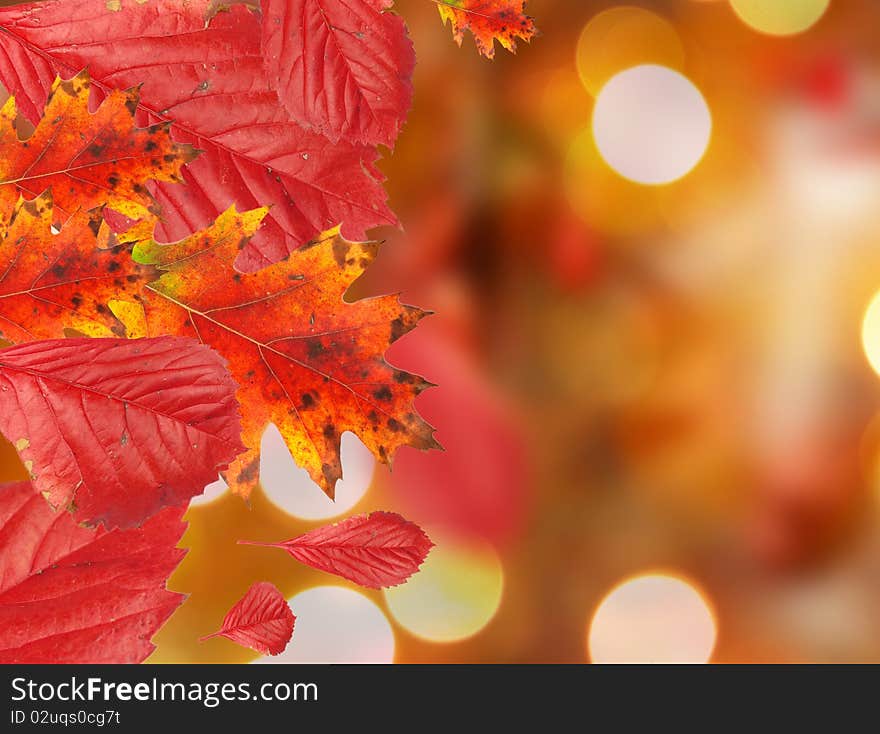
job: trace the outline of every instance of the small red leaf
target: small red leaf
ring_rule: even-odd
[[[149,640],[184,599],[184,595],[166,590],[166,581],[187,552],[175,547],[187,526],[181,520],[185,507],[171,507],[155,515],[140,528],[107,532],[103,528],[91,529],[80,526],[70,514],[54,512],[28,482],[0,485],[0,663],[139,663],[155,648]]]
[[[282,548],[297,560],[316,569],[337,575],[369,588],[386,588],[404,583],[419,567],[434,544],[419,526],[394,513],[377,511],[367,515],[354,516],[335,524],[322,527],[293,539],[277,543],[266,543],[239,541],[240,544]]]
[[[229,611],[223,621],[221,629],[200,639],[201,641],[218,636],[222,636],[240,645],[251,648],[264,654],[277,655],[284,651],[292,636],[296,619],[282,594],[273,584],[266,582],[258,582],[253,584],[244,596]]]
[[[219,355],[190,338],[162,337],[153,339],[65,339],[34,342],[0,350],[0,431],[13,443],[32,476],[33,484],[53,505],[76,509],[76,521],[91,524],[102,522],[110,528],[136,526],[162,508],[187,502],[241,451],[240,423],[235,395],[236,386]]]

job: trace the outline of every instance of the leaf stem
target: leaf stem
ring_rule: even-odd
[[[247,545],[263,547],[269,547],[276,548],[280,547],[278,543],[261,542],[257,541],[242,540],[238,540],[236,544],[243,545]]]

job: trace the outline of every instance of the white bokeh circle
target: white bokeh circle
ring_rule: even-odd
[[[703,595],[689,582],[676,576],[665,574],[644,574],[624,581],[610,591],[598,606],[591,621],[588,640],[590,660],[595,663],[705,663],[711,658],[717,633],[714,615]]]
[[[592,129],[595,142],[601,156],[611,168],[624,177],[638,183],[652,185],[671,183],[690,172],[703,157],[710,141],[712,126],[711,114],[703,96],[690,80],[678,72],[663,66],[647,64],[633,67],[616,74],[599,91],[593,111]]]

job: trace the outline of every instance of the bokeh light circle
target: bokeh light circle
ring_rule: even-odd
[[[712,125],[711,113],[700,91],[683,75],[669,68],[650,64],[630,68],[614,76],[600,91],[593,111],[592,130],[598,150],[607,164],[622,176],[638,183],[653,185],[669,183],[682,177],[694,168],[703,156],[710,141]]]
[[[681,69],[684,61],[684,50],[677,31],[672,24],[660,16],[644,8],[629,6],[609,8],[597,14],[583,28],[576,47],[576,63],[579,76],[585,87],[594,97],[611,77],[622,70],[639,65],[651,63],[677,69]]]
[[[873,370],[880,376],[880,291],[878,291],[872,299],[866,310],[863,318],[861,335],[863,350]]]
[[[270,425],[264,433],[261,444],[261,482],[264,492],[271,502],[284,511],[301,519],[312,520],[328,519],[346,513],[360,501],[370,486],[375,468],[375,460],[371,453],[354,434],[347,432],[341,436],[341,458],[343,478],[337,482],[334,500],[329,499],[319,486],[313,482],[306,471],[296,465],[278,430],[274,425]]]
[[[289,604],[296,616],[295,633],[286,650],[278,656],[265,656],[253,661],[259,663],[393,663],[395,644],[393,632],[384,613],[375,603],[359,592],[341,586],[320,586],[303,591],[290,599]]]
[[[704,663],[710,659],[716,641],[716,626],[713,613],[703,596],[691,583],[675,576],[663,574],[650,574],[630,578],[611,590],[599,605],[593,617],[589,632],[589,656],[593,663]]]
[[[500,606],[503,590],[503,568],[495,550],[487,542],[471,540],[467,542],[445,538],[429,533],[437,543],[418,573],[411,577],[406,584],[384,591],[389,609],[395,621],[415,636],[434,642],[453,642],[468,638],[480,632],[492,619]]]
[[[824,15],[830,4],[830,0],[730,0],[731,7],[743,22],[757,31],[772,35],[793,35],[804,31],[811,27]]]

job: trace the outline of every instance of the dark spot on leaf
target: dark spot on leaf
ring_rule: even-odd
[[[241,483],[248,484],[252,482],[257,478],[259,470],[259,458],[256,458],[247,464],[241,471],[236,478],[236,482]]]
[[[402,336],[409,331],[409,328],[402,316],[399,316],[391,322],[390,341],[393,342],[397,340]]]
[[[339,267],[344,267],[351,244],[339,237],[334,239],[332,247],[333,255],[336,262]]]

